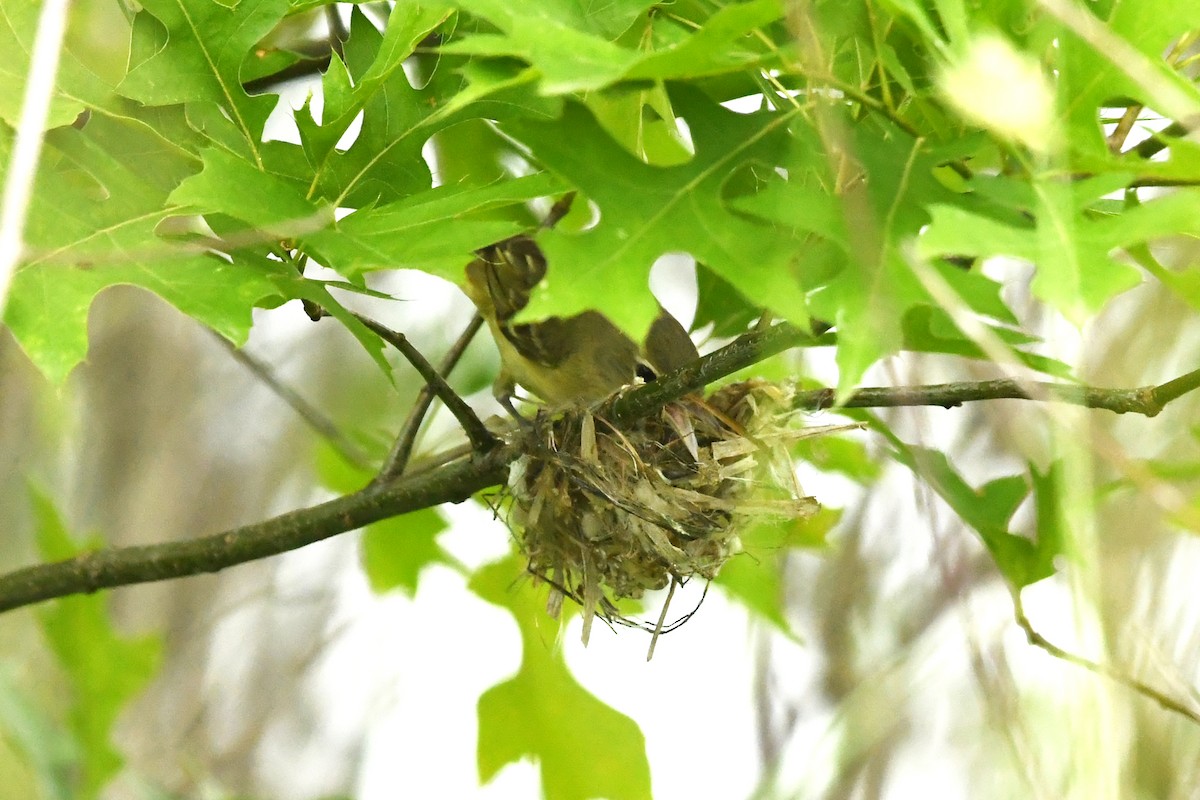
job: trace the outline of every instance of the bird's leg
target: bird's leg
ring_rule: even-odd
[[[499,404],[503,407],[522,429],[528,429],[533,424],[530,420],[518,412],[513,403],[515,395],[515,381],[506,369],[502,369],[493,385],[493,395]]]

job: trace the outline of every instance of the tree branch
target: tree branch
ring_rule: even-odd
[[[59,562],[36,565],[0,575],[0,612],[63,596],[211,572],[292,550],[390,517],[447,502],[460,503],[476,492],[505,481],[508,465],[522,452],[522,431],[516,431],[513,440],[433,469],[369,485],[365,489],[318,505],[195,540],[97,551]],[[1030,396],[1030,390],[1044,391],[1046,398],[1124,413],[1133,412],[1154,416],[1165,404],[1200,386],[1199,370],[1158,386],[1131,390],[1110,390],[1062,384],[1015,385],[1007,380],[923,387],[869,388],[852,394],[846,406],[925,405],[953,406],[966,401]],[[747,334],[725,347],[655,381],[613,398],[597,412],[620,425],[659,410],[664,404],[784,350],[803,344],[823,344],[825,340],[784,324]],[[832,389],[801,393],[798,407],[826,408],[832,400]]]
[[[459,503],[481,489],[504,481],[508,463],[518,455],[517,447],[508,444],[448,465],[434,471],[382,484],[371,485],[357,492],[266,520],[197,539],[153,545],[107,549],[84,554],[71,559],[23,568],[0,576],[0,612],[54,598],[104,589],[202,574],[293,550],[377,521],[446,502]]]

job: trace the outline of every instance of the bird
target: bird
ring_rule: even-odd
[[[501,371],[493,387],[494,396],[515,416],[512,400],[515,385],[520,385],[552,407],[595,404],[638,378],[649,381],[699,358],[697,350],[683,325],[662,307],[650,328],[643,348],[599,311],[587,310],[569,317],[555,316],[528,323],[515,323],[511,320],[528,304],[533,289],[546,275],[548,261],[531,235],[519,234],[476,251],[476,257],[466,267],[466,291],[489,327],[501,356]]]

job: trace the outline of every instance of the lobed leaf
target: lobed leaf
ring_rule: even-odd
[[[601,702],[575,681],[566,666],[560,649],[543,639],[538,622],[545,612],[538,608],[530,591],[518,591],[512,581],[523,570],[516,557],[509,557],[477,570],[469,587],[483,599],[512,612],[522,634],[522,663],[517,675],[487,690],[478,701],[479,734],[476,756],[481,782],[490,781],[506,765],[527,757],[537,762],[547,800],[586,800],[597,797],[631,800],[651,797],[650,775],[642,733],[632,720]]]

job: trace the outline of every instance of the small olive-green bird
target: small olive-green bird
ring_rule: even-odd
[[[468,294],[486,320],[500,352],[502,368],[494,388],[496,397],[510,410],[513,385],[519,384],[552,406],[595,403],[640,377],[648,381],[698,358],[698,352],[683,326],[662,307],[642,348],[603,315],[593,309],[570,317],[553,317],[530,323],[513,324],[510,320],[528,304],[532,290],[546,276],[546,259],[530,236],[520,235],[484,248],[466,268]]]

